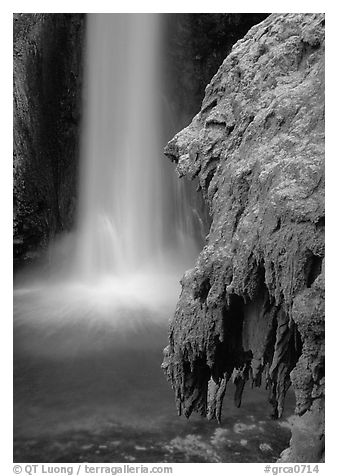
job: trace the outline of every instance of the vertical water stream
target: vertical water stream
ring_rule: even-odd
[[[183,271],[192,265],[197,251],[193,214],[189,201],[189,192],[178,182],[171,164],[163,156],[163,95],[161,75],[161,15],[149,14],[88,14],[84,98],[84,118],[82,131],[79,212],[74,243],[60,242],[67,262],[60,264],[58,272],[53,262],[48,280],[40,269],[27,273],[27,279],[14,291],[14,461],[73,462],[132,462],[207,462],[256,460],[257,446],[267,434],[275,438],[274,454],[278,455],[280,448],[280,431],[276,424],[265,421],[264,405],[255,416],[256,401],[263,401],[258,393],[244,411],[229,405],[225,430],[194,415],[189,422],[176,416],[174,398],[160,368],[163,347],[167,344],[167,321],[173,313],[179,290],[179,279]],[[243,439],[243,431],[253,432],[254,438]]]
[[[80,186],[80,205],[78,231],[78,245],[77,264],[81,274],[88,278],[108,274],[130,274],[149,264],[161,266],[167,257],[167,249],[177,245],[176,253],[189,254],[193,239],[193,230],[188,217],[182,217],[184,194],[176,198],[178,188],[172,186],[171,175],[174,171],[167,168],[162,152],[161,97],[161,41],[160,14],[95,14],[88,17],[87,46],[87,58],[85,74],[84,113]]]

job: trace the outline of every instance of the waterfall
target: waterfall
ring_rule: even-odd
[[[178,188],[172,186],[172,171],[168,166],[162,152],[161,108],[161,16],[156,14],[92,14],[88,16],[87,39],[87,59],[85,68],[84,115],[81,150],[80,201],[78,236],[77,268],[84,277],[92,277],[110,273],[117,274],[132,273],[149,264],[162,263],[170,246],[178,246],[184,255],[192,248],[192,227],[182,226],[182,222],[189,223],[189,218],[181,215],[187,211],[185,205],[179,202],[185,194],[175,197]]]
[[[198,246],[195,241],[197,227],[193,207],[188,204],[192,193],[177,177],[173,165],[162,155],[167,132],[164,118],[167,113],[163,105],[161,38],[161,14],[89,14],[87,24],[86,57],[84,68],[83,111],[79,180],[79,199],[77,223],[74,232],[60,237],[50,245],[48,266],[28,270],[18,282],[15,292],[15,318],[16,332],[22,349],[55,357],[99,351],[108,342],[124,342],[123,335],[128,334],[127,341],[135,343],[143,332],[146,339],[173,314],[180,288],[179,280],[185,270],[191,267],[198,252]],[[26,334],[30,333],[29,348],[26,349]],[[166,336],[166,326],[161,332],[161,336]]]

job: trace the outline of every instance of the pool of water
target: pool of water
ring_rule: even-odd
[[[233,389],[230,385],[223,407],[223,420],[220,425],[194,414],[189,420],[177,416],[173,393],[161,370],[162,350],[167,344],[167,321],[173,311],[164,307],[156,312],[140,304],[97,307],[84,304],[73,296],[73,304],[65,303],[65,293],[60,288],[54,297],[42,295],[40,290],[14,293],[14,462],[274,462],[288,444],[290,433],[287,420],[293,411],[294,399],[292,393],[288,396],[284,418],[279,421],[270,420],[266,391],[262,389],[246,389],[240,410],[233,405]]]

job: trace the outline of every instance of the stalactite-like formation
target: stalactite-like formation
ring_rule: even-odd
[[[182,291],[170,329],[169,344],[165,351],[163,367],[174,389],[179,413],[189,416],[193,410],[221,421],[223,395],[230,377],[236,385],[235,404],[240,406],[244,385],[248,381],[258,386],[265,382],[274,417],[281,417],[285,394],[292,382],[296,392],[298,421],[295,425],[290,447],[282,456],[289,461],[319,461],[323,456],[323,355],[324,311],[323,307],[324,201],[324,16],[320,14],[274,14],[252,29],[234,47],[207,88],[200,112],[188,127],[174,137],[164,152],[176,163],[179,175],[197,179],[210,211],[212,222],[207,242],[193,269],[186,272],[182,280]]]

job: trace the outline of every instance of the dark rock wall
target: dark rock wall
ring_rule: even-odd
[[[167,146],[166,153],[175,163],[179,174],[198,181],[208,206],[212,221],[206,245],[200,255],[194,268],[186,272],[182,280],[182,291],[171,326],[163,367],[174,389],[179,412],[188,416],[194,411],[221,420],[223,396],[230,377],[236,385],[235,404],[239,407],[246,380],[258,386],[265,381],[273,417],[281,417],[285,393],[292,383],[296,396],[296,412],[290,448],[282,454],[285,461],[318,461],[323,458],[324,444],[324,272],[323,268],[324,248],[324,16],[320,14],[273,14],[260,24],[253,27],[245,37],[237,43],[207,87],[201,109],[188,127],[174,137]]]
[[[14,260],[19,263],[38,256],[57,233],[68,230],[73,226],[77,197],[79,128],[81,111],[82,68],[85,22],[85,14],[14,14]],[[163,103],[164,143],[179,129],[188,123],[199,108],[203,97],[204,87],[216,71],[221,61],[230,50],[233,43],[238,39],[254,24],[265,18],[267,14],[167,14],[162,17],[163,39]],[[190,190],[193,208],[202,207],[199,198]]]
[[[209,82],[218,69],[220,64],[229,53],[236,41],[243,37],[251,27],[266,18],[269,14],[259,13],[250,14],[246,13],[189,13],[177,14],[165,14],[163,22],[164,50],[163,78],[165,93],[170,104],[171,112],[175,119],[174,124],[176,131],[189,123],[194,115],[199,111],[204,95],[205,87]]]
[[[84,22],[84,14],[14,14],[14,260],[28,259],[41,251],[56,233],[70,229],[73,223],[77,185],[78,144],[81,97],[82,69],[82,53]]]

